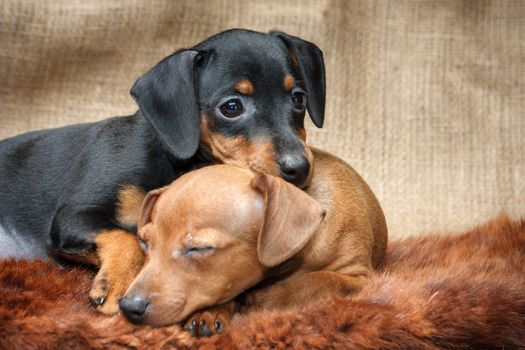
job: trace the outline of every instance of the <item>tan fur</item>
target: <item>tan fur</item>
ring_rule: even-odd
[[[117,209],[116,218],[120,223],[126,226],[132,226],[136,225],[140,217],[140,210],[141,204],[144,199],[145,195],[144,191],[138,187],[133,185],[124,185],[118,193]]]
[[[306,192],[323,204],[327,212],[323,227],[321,227],[322,233],[318,233],[304,251],[306,259],[313,262],[319,261],[319,256],[334,256],[333,252],[337,250],[343,253],[334,259],[328,267],[331,270],[346,273],[350,270],[349,266],[358,263],[369,268],[377,268],[382,261],[386,250],[387,238],[387,231],[386,222],[380,205],[372,191],[366,183],[356,171],[342,160],[326,152],[312,148],[315,160],[314,179]]]
[[[257,240],[257,253],[259,260],[264,266],[271,267],[279,265],[299,252],[312,237],[325,215],[325,211],[319,203],[302,191],[279,178],[258,173],[250,182],[251,186],[262,194],[264,218],[258,231]]]
[[[295,85],[295,80],[293,76],[289,74],[285,75],[285,76],[283,85],[286,91],[290,91]]]
[[[274,147],[270,139],[260,138],[255,138],[249,141],[246,137],[242,136],[232,137],[226,137],[213,131],[206,116],[202,114],[201,119],[201,124],[200,141],[204,148],[208,149],[209,151],[216,160],[222,163],[250,169],[254,172],[280,176],[280,171],[275,156]],[[314,165],[312,152],[306,144],[306,131],[302,128],[298,133],[302,141],[306,156],[310,165],[310,172],[303,186],[307,186],[310,182],[313,174]]]
[[[307,136],[306,131],[304,128],[299,130],[299,135],[300,139],[304,142],[306,142],[306,138]]]
[[[198,308],[223,303],[267,277],[277,278],[277,283],[256,289],[248,298],[248,308],[265,308],[289,306],[332,294],[345,295],[358,291],[366,282],[375,267],[379,266],[385,254],[387,235],[385,220],[378,202],[368,186],[352,168],[336,157],[315,149],[311,155],[315,161],[311,184],[306,190],[327,213],[321,224],[308,220],[318,214],[320,210],[309,211],[315,206],[303,192],[281,179],[260,175],[266,179],[266,190],[254,183],[254,175],[245,169],[225,166],[206,167],[183,176],[165,189],[155,194],[157,200],[141,215],[147,218],[138,232],[151,246],[146,265],[126,294],[140,293],[151,296],[149,314],[145,322],[158,325],[182,320]],[[257,248],[268,229],[268,219],[279,234],[269,237],[279,245],[291,245],[288,254],[278,253],[270,249],[270,260]],[[181,255],[188,244],[217,247],[215,252],[190,258]],[[313,228],[305,242],[300,242],[299,227],[288,223],[303,222]],[[183,306],[169,309],[169,301],[175,295],[184,300]],[[257,190],[263,194],[262,198],[281,198],[265,202],[258,198]],[[300,214],[310,212],[308,219]]]
[[[254,307],[262,306],[266,308],[281,307],[302,303],[329,294],[345,295],[357,291],[364,285],[374,269],[380,265],[385,255],[387,239],[386,223],[380,206],[370,188],[350,166],[336,157],[320,150],[312,148],[315,161],[315,166],[312,183],[306,192],[322,204],[326,211],[325,219],[313,237],[297,256],[302,263],[301,268],[285,279],[271,286],[254,291],[250,298],[250,304]]]
[[[235,297],[238,286],[245,289],[257,283],[263,276],[256,271],[247,276],[236,276],[235,271],[245,271],[247,266],[259,266],[257,255],[252,254],[252,247],[258,243],[252,237],[257,235],[263,213],[252,206],[259,196],[255,191],[247,191],[253,174],[245,169],[222,165],[210,166],[185,175],[166,188],[148,194],[143,209],[139,236],[148,243],[148,252],[145,266],[125,294],[134,294],[147,295],[149,302],[147,324],[163,325],[181,321],[197,309],[226,302]],[[206,246],[212,244],[224,252],[210,255],[204,262],[200,257],[190,258],[184,256],[185,246]],[[196,181],[192,174],[202,173],[218,167],[222,169],[223,183],[219,184],[208,182]],[[243,184],[243,190],[231,191],[227,184]],[[168,211],[177,215],[165,215]],[[209,289],[213,285],[222,287]],[[211,192],[219,195],[210,197]],[[206,289],[208,293],[201,293]]]
[[[102,312],[106,314],[113,314],[119,311],[118,301],[124,294],[126,290],[144,264],[144,255],[140,246],[135,236],[123,230],[108,230],[97,234],[95,240],[97,247],[97,253],[100,266],[99,270],[96,276],[89,294],[90,299],[94,301],[100,298],[104,298],[104,302],[96,307]]]
[[[201,116],[201,134],[200,136],[202,145],[210,151],[214,158],[223,163],[251,169],[256,172],[261,172],[276,175],[280,174],[277,166],[273,146],[270,140],[261,139],[263,138],[248,141],[246,137],[241,136],[235,137],[227,137],[211,131],[206,116]]]
[[[254,92],[254,87],[252,83],[248,80],[246,79],[242,79],[244,80],[241,80],[235,84],[235,89],[240,93],[244,95],[252,95]]]

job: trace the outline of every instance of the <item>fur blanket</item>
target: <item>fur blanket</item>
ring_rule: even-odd
[[[61,271],[49,264],[41,262],[5,261],[0,263],[0,349],[110,348],[140,349],[144,348],[211,349],[215,348],[234,349],[258,348],[263,349],[405,349],[409,348],[428,349],[456,348],[461,349],[498,348],[512,349],[525,347],[525,221],[513,221],[503,215],[462,235],[430,235],[391,242],[384,268],[378,272],[361,292],[348,299],[335,298],[311,303],[302,307],[278,311],[262,311],[236,317],[228,330],[220,336],[197,340],[190,337],[176,326],[157,328],[133,326],[120,316],[108,317],[99,314],[89,306],[87,294],[94,273],[78,268]]]

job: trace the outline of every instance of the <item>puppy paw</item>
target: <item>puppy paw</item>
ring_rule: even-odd
[[[193,336],[198,338],[203,337],[209,337],[221,333],[229,326],[235,310],[235,303],[233,302],[224,304],[199,311],[190,316],[184,324],[183,329],[189,332]]]
[[[127,286],[124,286],[124,283],[113,283],[112,285],[108,272],[102,270],[96,275],[89,294],[90,303],[97,308],[97,310],[107,315],[112,315],[119,312],[119,307],[118,303],[125,293]]]
[[[89,298],[92,304],[101,312],[108,315],[119,313],[119,302],[143,265],[144,259],[144,255],[136,237],[129,233],[118,230],[101,232],[96,236],[97,252],[100,262],[100,268],[95,278],[91,289],[89,293]]]
[[[105,302],[107,297],[107,293],[109,289],[109,283],[107,280],[107,273],[103,272],[103,273],[99,271],[94,280],[91,288],[89,294],[89,299],[91,304],[96,307],[96,306],[101,305]]]

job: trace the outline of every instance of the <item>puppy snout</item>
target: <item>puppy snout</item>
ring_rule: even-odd
[[[140,324],[144,319],[149,303],[145,297],[141,295],[137,295],[133,296],[126,296],[120,300],[119,305],[126,318],[131,322],[135,324]]]
[[[282,178],[291,183],[299,187],[302,187],[309,175],[310,169],[310,164],[308,160],[305,156],[300,155],[298,156],[285,156],[278,162]]]

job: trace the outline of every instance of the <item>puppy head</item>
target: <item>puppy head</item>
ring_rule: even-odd
[[[167,57],[136,81],[131,91],[139,106],[142,114],[150,123],[172,154],[181,159],[190,158],[196,153],[199,145],[218,162],[250,168],[255,171],[279,176],[300,187],[306,186],[311,179],[312,167],[312,155],[305,143],[306,137],[304,119],[306,109],[316,126],[321,127],[324,119],[325,93],[325,77],[322,53],[314,44],[280,32],[261,33],[237,29],[220,33],[187,50],[181,50]]]
[[[229,301],[245,290],[261,281],[266,270],[285,261],[301,250],[315,232],[325,213],[319,203],[297,188],[276,177],[264,175],[255,175],[244,169],[222,165],[203,168],[185,175],[166,188],[150,192],[144,201],[139,228],[139,234],[146,248],[146,263],[121,302],[121,309],[132,322],[160,326],[182,321],[196,310]],[[140,306],[138,314],[135,302]]]

